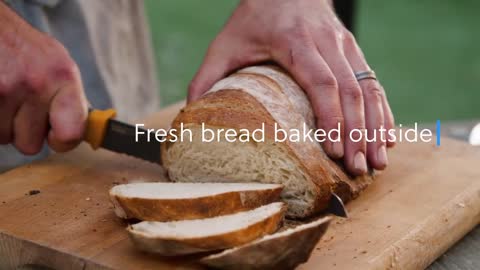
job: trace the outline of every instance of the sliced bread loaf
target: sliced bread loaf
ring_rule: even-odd
[[[344,172],[342,167],[328,157],[318,142],[302,139],[298,142],[290,140],[278,143],[275,139],[275,126],[287,131],[289,137],[293,134],[292,130],[302,131],[304,123],[308,129],[315,129],[314,115],[307,97],[302,89],[281,69],[271,66],[257,66],[243,69],[218,82],[201,98],[182,109],[172,124],[172,128],[179,130],[182,123],[193,132],[193,141],[185,140],[162,144],[162,159],[172,181],[191,182],[241,182],[248,181],[281,184],[285,186],[281,196],[288,205],[287,217],[302,218],[311,216],[323,210],[327,207],[332,192],[337,193],[345,202],[357,196],[373,180],[370,176],[351,178]],[[224,135],[211,142],[202,142],[202,125],[216,133],[221,129],[249,130],[249,135],[264,125],[264,140],[256,143],[251,137],[249,142],[228,142]]]
[[[174,256],[229,248],[247,243],[265,235],[275,232],[282,224],[285,208],[283,203],[278,202],[263,206],[249,211],[241,212],[234,214],[205,219],[167,222],[153,222],[145,221],[131,226],[127,229],[134,244],[140,249],[148,252],[155,253],[165,256]]]
[[[275,269],[293,269],[298,265],[307,261],[312,251],[328,227],[331,218],[327,217],[306,224],[300,225],[290,229],[270,235],[265,236],[262,238],[245,245],[226,250],[220,253],[211,255],[204,258],[199,262],[210,267],[218,269],[246,270]]]
[[[127,219],[134,218],[146,221],[165,221],[199,219],[230,214],[251,209],[274,202],[278,200],[283,187],[275,184],[243,183],[131,183],[133,184],[117,185],[110,190],[110,198],[113,203],[115,212],[118,217]]]

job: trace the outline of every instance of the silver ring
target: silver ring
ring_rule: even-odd
[[[355,72],[354,74],[357,81],[365,80],[366,79],[370,79],[377,80],[377,78],[375,72],[373,70],[369,70],[367,71]]]

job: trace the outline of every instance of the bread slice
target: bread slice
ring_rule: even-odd
[[[166,256],[175,256],[229,248],[247,243],[265,235],[275,232],[282,223],[285,210],[285,204],[277,202],[251,210],[234,214],[205,219],[167,222],[150,222],[146,221],[130,226],[127,230],[134,244],[141,250]]]
[[[283,188],[281,185],[273,184],[245,183],[131,183],[133,184],[117,185],[110,190],[110,198],[113,203],[115,212],[118,217],[127,219],[134,218],[146,221],[165,221],[199,219],[229,214],[252,209],[277,201]]]
[[[242,270],[257,269],[293,269],[300,264],[306,262],[309,258],[312,251],[328,227],[330,221],[330,217],[325,217],[310,223],[304,224],[275,234],[264,236],[263,238],[241,246],[226,250],[220,253],[208,256],[200,260],[201,263],[213,268],[222,269]]]
[[[275,126],[287,131],[289,136],[294,134],[293,130],[303,131],[304,124],[309,129],[315,129],[315,119],[309,100],[302,89],[281,69],[271,66],[257,66],[243,69],[218,82],[204,95],[198,100],[187,105],[178,115],[172,124],[172,128],[179,130],[182,124],[193,132],[193,141],[187,140],[166,143],[162,144],[162,160],[171,180],[179,182],[253,182],[281,184],[285,186],[281,196],[288,205],[287,216],[293,218],[304,218],[316,215],[327,207],[332,192],[337,193],[345,202],[355,197],[374,180],[369,176],[352,178],[344,172],[343,168],[327,156],[318,142],[302,139],[298,142],[287,140],[283,142],[275,141]],[[220,140],[206,143],[202,141],[202,124],[207,128],[217,132],[221,129],[248,130],[250,134],[255,130],[264,127],[264,140],[257,142],[251,138],[250,142],[228,142],[224,136],[220,136]]]

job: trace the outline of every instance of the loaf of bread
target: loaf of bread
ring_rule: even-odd
[[[304,122],[311,129],[315,129],[315,118],[308,99],[303,90],[282,70],[273,66],[257,66],[243,69],[218,82],[198,100],[186,106],[177,116],[172,124],[172,128],[180,129],[181,124],[192,131],[194,139],[166,143],[162,145],[162,158],[171,180],[178,182],[255,182],[280,184],[285,187],[281,195],[282,199],[288,203],[287,216],[291,218],[302,218],[309,217],[322,211],[327,207],[332,192],[337,193],[345,202],[355,197],[358,193],[372,182],[372,176],[359,177],[354,179],[345,173],[339,162],[332,161],[325,153],[318,142],[308,140],[276,142],[274,128],[275,123],[281,128],[288,131],[293,129],[302,130]],[[210,130],[225,128],[238,130],[245,129],[252,132],[264,124],[265,140],[260,142],[252,140],[248,142],[228,142],[223,136],[220,141],[202,142],[202,122]]]

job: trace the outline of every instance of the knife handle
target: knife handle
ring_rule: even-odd
[[[84,141],[90,144],[93,149],[98,149],[102,145],[105,135],[108,123],[108,121],[116,116],[116,112],[114,109],[100,110],[93,109],[89,109],[89,113],[87,123],[87,128]]]

